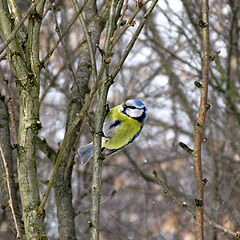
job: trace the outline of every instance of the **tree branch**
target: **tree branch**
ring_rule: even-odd
[[[108,74],[108,70],[109,66],[103,59],[102,66],[105,66],[105,78],[100,87],[99,91],[99,95],[97,108],[95,120],[95,130],[93,138],[93,164],[92,168],[93,176],[92,174],[91,195],[91,205],[89,226],[90,230],[90,240],[99,240],[99,217],[100,209],[101,191],[101,187],[102,161],[104,158],[101,152],[101,137],[99,133],[102,131],[102,128],[105,117],[105,110],[106,102],[108,91],[110,87],[113,82],[109,81]],[[108,56],[109,52],[110,39],[112,36],[114,27],[113,23],[114,17],[114,12],[115,14],[114,7],[116,2],[115,0],[111,0],[108,25],[107,30],[107,35],[105,40],[104,49],[105,56]]]
[[[202,173],[201,152],[201,147],[203,134],[205,123],[207,111],[209,109],[209,105],[207,104],[208,88],[208,80],[210,63],[209,44],[209,19],[208,15],[209,11],[208,0],[202,0],[202,20],[205,25],[201,24],[200,27],[202,28],[203,38],[203,51],[202,74],[202,87],[200,88],[201,94],[200,104],[198,117],[197,122],[195,126],[195,140],[193,156],[194,160],[194,168],[196,183],[196,197],[195,201],[196,205],[196,235],[198,240],[204,240],[204,224],[203,220],[204,200],[204,190]]]
[[[133,35],[123,54],[122,58],[120,59],[119,63],[115,68],[112,75],[108,77],[108,65],[105,65],[111,61],[106,61],[106,58],[110,58],[111,45],[111,39],[114,33],[114,11],[115,1],[111,0],[110,15],[108,25],[106,40],[104,46],[104,50],[105,58],[102,64],[106,66],[105,73],[106,77],[102,84],[100,89],[98,106],[96,114],[95,131],[93,141],[94,148],[93,163],[93,171],[91,191],[92,203],[90,214],[89,229],[90,227],[90,240],[99,240],[99,214],[100,208],[101,186],[102,159],[104,159],[101,153],[101,136],[97,133],[101,132],[103,123],[105,118],[105,106],[108,92],[109,88],[113,82],[113,80],[116,76],[122,67],[124,62],[134,45],[150,13],[151,13],[157,2],[157,0],[153,1],[149,8],[142,19],[137,29]]]
[[[9,196],[9,203],[12,213],[17,233],[17,238],[20,239],[21,239],[20,228],[19,228],[15,212],[13,205],[12,192],[10,181],[10,177],[9,173],[8,164],[6,161],[3,150],[1,144],[0,145],[0,150],[2,159],[4,164],[6,175],[7,184]]]
[[[59,44],[69,31],[79,16],[79,15],[83,10],[87,1],[84,1],[84,3],[82,7],[76,12],[71,21],[64,32],[63,32],[61,36],[52,48],[47,54],[44,58],[45,59],[41,60],[41,65],[44,65],[47,60],[51,57],[54,51],[55,51]]]
[[[16,122],[15,117],[15,116],[12,104],[13,100],[10,95],[10,90],[9,92],[8,84],[4,76],[4,72],[3,74],[2,70],[0,66],[0,77],[2,81],[6,96],[7,100],[8,107],[10,118],[12,130],[13,134],[14,144],[18,144],[18,137],[17,133],[18,131]]]
[[[12,151],[12,147],[10,141],[9,117],[7,106],[4,101],[4,97],[0,96],[0,145],[2,150],[0,154],[0,174],[1,178],[0,183],[0,187],[2,195],[2,205],[5,205],[6,217],[7,222],[9,223],[13,233],[15,236],[19,233],[16,232],[16,226],[15,222],[17,221],[17,224],[20,235],[23,239],[24,235],[24,228],[22,220],[21,222],[22,217],[19,208],[20,199],[17,194],[17,185],[14,178],[13,165]],[[11,202],[9,205],[9,187],[11,191]],[[7,177],[6,170],[6,163],[7,165],[8,176]],[[12,214],[12,208],[14,208],[14,217]]]
[[[141,8],[139,7],[137,7],[135,11],[124,26],[123,27],[121,31],[121,32],[116,35],[115,33],[113,37],[111,40],[112,41],[111,48],[112,49],[121,38],[122,36],[126,31],[129,27],[134,26],[134,20],[137,15],[150,0],[146,0],[146,1],[141,4],[143,4]],[[124,15],[127,7],[127,6],[125,4],[123,11],[122,15],[123,13]],[[116,31],[120,30],[117,27]]]
[[[69,54],[68,56],[67,50],[64,44],[61,32],[57,19],[53,6],[51,2],[50,0],[49,5],[53,15],[56,27],[55,27],[57,34],[59,38],[60,40],[61,38],[61,44],[63,48],[64,54],[66,59],[67,65],[68,71],[69,69],[71,76],[72,74],[73,81],[76,82],[76,78],[72,67],[70,61]]]
[[[85,121],[79,121],[75,126],[72,133],[69,137],[63,150],[59,166],[54,179],[54,191],[57,210],[58,222],[58,227],[60,239],[66,240],[64,239],[74,240],[76,239],[75,220],[75,214],[73,206],[72,191],[72,179],[73,159],[81,132],[83,129]],[[68,108],[66,126],[66,134],[71,126],[83,105],[86,97],[86,93],[89,93],[88,85],[91,75],[92,70],[91,63],[91,54],[86,40],[83,39],[78,57],[79,59],[78,67],[74,78],[73,79],[73,84],[71,88],[71,93],[70,102]],[[84,15],[86,23],[86,27],[91,34],[91,40],[94,46],[99,42],[100,35],[103,28],[101,26],[98,18],[96,1],[93,0],[85,1]],[[93,56],[95,54],[95,47],[91,48]],[[80,10],[78,7],[77,12]]]
[[[111,201],[116,195],[117,194],[120,192],[116,190],[113,190],[110,197],[104,201],[100,203],[100,205],[101,207],[105,205]],[[86,210],[81,210],[76,213],[76,216],[81,215],[89,214],[91,209],[90,208]]]
[[[38,137],[36,139],[36,144],[43,153],[45,153],[49,160],[53,163],[55,163],[57,155],[57,153],[49,146],[48,145],[45,139],[43,139],[43,140]]]
[[[76,130],[76,127],[82,119],[84,114],[92,103],[94,99],[95,94],[98,89],[100,81],[100,78],[98,78],[91,90],[89,96],[84,103],[81,103],[81,109],[79,113],[73,112],[67,116],[72,118],[70,123],[66,130],[66,132],[60,150],[56,159],[56,162],[46,190],[43,196],[39,209],[41,212],[44,208],[46,203],[56,175],[61,162],[68,143],[74,130]],[[72,99],[75,103],[79,103],[79,96],[80,100],[84,97],[87,91],[86,86],[89,80],[89,67],[88,69],[89,61],[89,55],[87,46],[82,46],[82,50],[79,57],[79,64],[77,72],[77,82],[75,82],[72,88]],[[91,37],[93,42],[98,42],[103,26],[97,25],[95,19],[97,16],[95,12],[96,11],[95,6],[91,13],[92,6],[90,5],[94,4],[94,1],[86,1],[91,7],[87,6],[85,11],[89,11],[85,15],[88,16],[88,27],[92,29],[94,28],[94,31]],[[79,88],[75,86],[81,83],[80,94],[79,92]],[[76,16],[76,20],[80,13],[82,8],[81,8]]]
[[[113,79],[114,79],[122,67],[124,62],[129,54],[135,43],[138,37],[141,32],[141,31],[147,20],[148,16],[149,16],[156,5],[158,1],[159,0],[154,0],[151,4],[147,11],[144,15],[137,29],[133,35],[124,52],[118,64],[115,68],[111,76],[112,78]]]
[[[11,10],[12,16],[14,20],[14,24],[15,26],[20,22],[22,18],[21,13],[15,0],[9,0],[9,5]],[[22,44],[24,44],[27,39],[27,32],[25,27],[24,24],[22,24],[20,30],[19,28],[18,33],[21,43]]]
[[[41,127],[39,120],[39,93],[40,79],[39,56],[39,37],[42,20],[42,14],[45,1],[43,0],[34,2],[25,15],[20,21],[13,32],[11,32],[11,25],[12,25],[9,12],[7,8],[2,8],[3,4],[0,0],[0,13],[1,35],[7,45],[7,51],[10,65],[16,79],[16,84],[19,91],[20,109],[19,128],[17,154],[18,170],[18,176],[21,200],[22,204],[24,224],[26,236],[26,239],[47,239],[45,232],[44,219],[44,214],[36,214],[36,209],[38,208],[40,201],[39,191],[37,179],[36,162],[36,138],[38,131]],[[28,36],[26,48],[23,48],[19,43],[18,38],[13,38],[27,17],[29,17],[28,31]]]
[[[8,37],[4,42],[0,48],[0,55],[4,50],[11,42],[12,41],[13,41],[20,28],[21,28],[24,22],[29,16],[35,8],[42,0],[37,0],[37,1],[33,3],[29,9],[27,11],[25,15],[21,19],[15,27],[13,31],[12,30],[11,35],[9,31],[9,35]],[[1,62],[2,58],[2,56],[0,59]]]
[[[92,70],[94,81],[95,83],[97,80],[97,69],[95,55],[95,50],[93,48],[92,41],[89,33],[90,33],[87,28],[87,25],[82,15],[82,13],[80,13],[79,16],[80,21],[82,25],[85,37],[87,41],[89,52],[91,60],[91,64]],[[72,0],[72,1],[77,12],[79,11],[79,6],[77,1],[76,0]]]
[[[183,201],[181,201],[177,195],[173,192],[169,186],[159,179],[157,172],[154,169],[153,171],[153,178],[156,184],[160,185],[164,190],[164,196],[168,195],[170,198],[180,206],[186,208],[196,219],[196,212],[187,202]],[[208,216],[205,214],[203,214],[204,218],[204,219],[207,223],[229,235],[238,239],[240,239],[240,231],[234,232],[218,224],[212,220],[210,220]]]
[[[174,189],[174,188],[160,179],[155,169],[154,171],[153,169],[152,176],[149,175],[143,172],[141,169],[126,151],[124,151],[125,154],[140,176],[147,182],[157,184],[163,188],[164,190],[164,196],[169,196],[173,202],[178,204],[179,206],[187,209],[194,217],[196,216],[195,209],[191,206],[194,201],[190,198],[188,202],[186,201],[181,201],[180,196],[186,199],[187,198],[188,200],[188,198],[185,193]],[[238,239],[240,239],[240,231],[234,232],[220,225],[213,220],[209,218],[205,213],[204,216],[204,221],[208,223],[210,225],[225,233]]]

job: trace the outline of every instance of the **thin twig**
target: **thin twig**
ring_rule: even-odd
[[[111,76],[112,78],[113,79],[114,79],[122,67],[124,62],[129,54],[135,43],[138,37],[141,32],[142,29],[146,22],[148,17],[151,13],[158,1],[159,0],[154,0],[151,4],[147,11],[144,15],[137,29],[133,35],[124,52],[118,64],[115,68]]]
[[[79,131],[75,141],[69,157],[66,168],[64,172],[64,181],[66,181],[68,176],[69,176],[71,165],[72,167],[72,164],[75,154],[77,147],[78,146],[80,137],[85,127],[87,120],[88,119],[84,118],[83,123],[82,122],[81,127]]]
[[[133,14],[129,19],[128,21],[124,26],[121,32],[115,36],[110,39],[111,42],[109,50],[109,52],[110,54],[113,48],[117,43],[119,40],[129,27],[134,25],[134,20],[136,16],[140,11],[141,9],[143,9],[138,7]],[[104,60],[103,63],[99,71],[98,76],[98,81],[101,77],[102,78],[103,73],[105,70],[106,66],[106,62]],[[126,52],[119,62],[120,63],[120,61],[122,65],[127,56],[130,51],[131,50],[127,50],[129,51],[128,53]],[[151,0],[147,0],[143,3],[143,7],[144,6]],[[118,67],[120,71],[121,67],[119,68],[120,64],[115,68],[116,70]],[[116,74],[113,78],[112,76],[112,80],[116,77],[117,73]],[[108,57],[110,61],[110,57],[108,55]]]
[[[104,206],[112,200],[119,192],[120,191],[114,190],[113,190],[110,197],[101,203],[100,204],[101,207]],[[86,209],[88,210],[80,210],[77,214],[76,212],[76,216],[81,215],[85,215],[89,213],[90,213],[90,209]]]
[[[220,225],[212,220],[204,213],[203,216],[204,216],[204,220],[209,224],[216,228],[217,229],[218,229],[228,235],[234,237],[238,239],[240,239],[240,231],[234,232],[229,229],[225,227]]]
[[[42,199],[41,203],[39,207],[39,211],[42,211],[44,208],[51,190],[55,176],[59,167],[62,157],[64,151],[69,138],[70,138],[71,135],[76,126],[82,118],[84,113],[86,112],[89,106],[92,102],[94,98],[96,92],[98,88],[100,79],[97,79],[97,81],[94,85],[90,92],[89,97],[85,102],[82,108],[79,113],[74,120],[71,125],[68,129],[63,140],[61,148],[58,154],[54,168],[54,169],[50,178],[49,183],[45,192]]]
[[[128,0],[126,0],[124,6],[123,5],[121,16],[120,16],[118,24],[116,30],[115,29],[112,39],[111,37],[111,41],[112,43],[115,39],[118,32],[118,31],[123,23],[123,18],[125,17],[126,9],[127,11]]]
[[[55,51],[59,44],[65,36],[69,31],[70,29],[73,25],[77,19],[79,15],[83,10],[87,1],[85,0],[83,6],[77,11],[73,17],[73,18],[67,27],[65,31],[66,32],[63,32],[61,36],[52,48],[47,54],[41,62],[42,65],[51,57],[54,51]]]
[[[201,94],[200,104],[198,117],[197,122],[195,126],[195,139],[193,156],[194,162],[194,168],[196,183],[196,197],[195,201],[196,205],[196,234],[197,240],[204,240],[204,223],[203,219],[204,203],[204,191],[202,171],[201,154],[201,149],[202,139],[205,123],[207,111],[209,109],[209,105],[207,104],[208,88],[208,80],[210,63],[209,52],[209,25],[208,10],[209,12],[208,0],[202,0],[202,21],[200,25],[202,29],[203,37],[203,51],[202,74],[202,87],[200,88]]]
[[[123,27],[120,33],[119,33],[115,36],[114,37],[113,41],[111,45],[111,50],[114,47],[119,40],[129,27],[133,26],[135,25],[134,20],[136,16],[141,10],[142,8],[143,10],[143,6],[144,6],[151,0],[146,0],[143,4],[141,8],[137,7],[135,11],[132,16],[131,16],[127,22]]]
[[[114,29],[114,25],[115,9],[116,1],[112,0],[111,3],[110,7],[109,18],[107,30],[106,37],[104,44],[104,51],[106,55],[105,57],[107,57],[107,56],[110,52],[110,40],[113,34]]]
[[[78,134],[74,144],[68,160],[66,168],[64,174],[64,180],[65,182],[70,172],[70,168],[72,164],[78,144],[79,144],[79,140],[82,133],[88,120],[88,124],[90,128],[91,131],[94,132],[94,129],[92,125],[90,117],[88,117],[88,112],[92,109],[93,105],[94,101],[95,103],[96,94],[94,94],[94,95],[86,113],[86,115],[84,119]]]
[[[133,159],[131,158],[129,154],[125,151],[125,153],[128,158],[130,162],[135,168],[137,172],[141,175],[146,182],[154,183],[159,185],[163,187],[164,191],[164,196],[170,196],[170,198],[180,206],[185,208],[190,212],[193,214],[193,215],[195,219],[195,211],[191,205],[186,202],[179,199],[179,195],[181,196],[185,196],[185,194],[181,192],[179,192],[176,194],[173,190],[172,192],[173,187],[170,186],[162,181],[158,176],[157,172],[153,169],[153,177],[143,172]],[[229,235],[237,238],[238,240],[240,237],[240,233],[239,231],[235,232],[231,231],[231,230],[224,227],[212,220],[205,214],[204,215],[204,221],[221,231]]]
[[[9,203],[12,213],[14,221],[15,226],[17,233],[17,238],[20,239],[21,239],[19,228],[16,217],[13,205],[12,194],[11,186],[10,181],[10,177],[8,169],[8,163],[6,161],[3,150],[1,145],[0,143],[0,148],[1,156],[3,161],[6,174],[7,185],[8,189],[9,197]]]
[[[80,21],[82,25],[85,37],[87,41],[88,46],[91,60],[93,76],[94,82],[97,80],[97,71],[96,60],[94,54],[94,52],[91,39],[89,32],[87,28],[87,26],[84,19],[82,15],[82,13],[80,13],[79,16]],[[72,1],[77,12],[79,11],[79,6],[77,1],[76,0],[72,0]]]
[[[180,206],[183,207],[187,207],[187,208],[195,217],[195,212],[193,208],[186,204],[188,203],[185,202],[180,200],[176,195],[170,188],[167,184],[160,180],[160,178],[159,178],[157,173],[154,169],[152,173],[154,179],[157,184],[163,187],[164,191],[164,193],[171,197],[171,199],[175,202]]]
[[[33,3],[29,9],[27,11],[25,15],[21,19],[12,32],[9,36],[7,40],[5,41],[4,42],[0,48],[0,55],[3,52],[8,45],[15,37],[17,33],[23,24],[24,22],[27,18],[32,12],[33,10],[42,0],[37,0],[37,1]],[[0,57],[0,62],[2,59],[2,57]]]
[[[44,208],[51,190],[55,176],[59,167],[62,157],[63,153],[69,138],[70,138],[71,134],[75,128],[76,126],[82,118],[84,113],[86,112],[88,108],[93,102],[95,98],[95,95],[98,89],[101,78],[98,77],[97,80],[92,88],[88,98],[85,102],[81,109],[79,113],[74,120],[71,125],[68,129],[63,140],[61,148],[58,154],[54,168],[54,169],[50,178],[49,183],[45,192],[42,199],[41,203],[39,207],[39,211],[43,211]]]
[[[169,186],[159,179],[157,172],[154,169],[153,172],[153,178],[155,181],[155,183],[163,187],[165,196],[167,195],[171,197],[170,198],[180,206],[186,208],[186,210],[190,212],[194,217],[194,218],[196,217],[196,213],[194,209],[186,202],[185,201],[181,201],[175,193],[171,190],[170,186]],[[208,216],[205,213],[204,216],[204,220],[209,224],[222,231],[230,236],[232,236],[238,239],[240,239],[240,231],[234,232],[218,224],[212,220],[210,220]]]
[[[77,82],[76,79],[73,69],[71,65],[69,56],[66,48],[63,42],[63,40],[59,25],[57,19],[53,6],[51,2],[52,1],[49,1],[49,5],[51,10],[54,17],[54,19],[56,26],[55,30],[56,30],[58,36],[61,41],[60,41],[63,48],[64,53],[67,63],[67,67],[70,72],[70,74],[71,74],[74,81],[75,82]]]
[[[8,109],[10,117],[11,124],[13,135],[14,140],[14,144],[18,144],[17,126],[16,123],[15,116],[12,104],[13,100],[10,95],[10,92],[8,86],[7,80],[6,80],[2,71],[1,66],[0,69],[0,77],[2,80],[3,85],[5,92],[7,100]]]

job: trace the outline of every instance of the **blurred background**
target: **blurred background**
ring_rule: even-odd
[[[202,59],[201,32],[198,22],[201,18],[201,1],[181,0],[162,1],[158,3],[110,90],[107,103],[112,107],[123,102],[127,99],[135,98],[144,102],[148,109],[148,118],[138,139],[126,149],[106,159],[103,165],[102,202],[100,221],[101,239],[193,240],[194,238],[194,218],[185,208],[179,206],[168,197],[160,186],[151,181],[153,168],[157,171],[160,179],[168,185],[180,199],[190,205],[194,204],[195,182],[192,157],[179,147],[179,142],[184,142],[189,148],[194,148],[194,127],[198,114],[200,91],[193,83],[201,80],[201,63]],[[205,188],[205,211],[209,218],[233,231],[239,230],[240,226],[239,184],[240,158],[240,108],[240,2],[233,0],[210,0],[210,45],[211,55],[215,57],[211,64],[208,101],[212,108],[208,111],[202,148],[203,176],[207,181]],[[43,126],[38,136],[46,141],[57,152],[65,134],[66,117],[68,110],[73,80],[62,46],[60,44],[51,58],[47,61],[41,74],[40,107],[40,120]],[[90,205],[91,161],[83,167],[76,156],[72,177],[73,204],[76,215],[75,222],[77,239],[88,239],[88,212]],[[76,70],[84,32],[78,19],[63,40],[73,72]],[[58,38],[55,28],[54,15],[49,11],[44,18],[41,33],[41,59],[45,57]],[[58,239],[57,216],[53,191],[47,203],[45,223],[48,237],[52,240]],[[37,171],[42,195],[53,168],[53,164],[42,151],[38,149]],[[114,68],[122,55],[124,50],[145,10],[136,17],[136,27],[130,27],[114,48],[110,65],[110,69]],[[70,2],[62,0],[54,3],[60,8],[56,14],[60,29],[65,30],[75,11]],[[13,76],[7,61],[1,61],[0,64],[8,80],[16,116],[18,116],[18,96]],[[232,238],[205,223],[205,240],[230,239]],[[0,210],[0,239],[8,239],[8,225],[5,220],[4,210]],[[80,138],[79,147],[92,141],[92,136],[87,125]],[[136,8],[136,1],[129,1],[124,19],[128,20]],[[99,12],[103,11],[106,1],[97,1]],[[23,10],[29,6],[27,1],[17,1]],[[101,56],[97,50],[96,60],[99,68],[101,61]],[[100,44],[102,46],[106,33],[102,32]],[[0,82],[1,92],[4,96],[4,91]],[[92,86],[91,80],[88,87]]]

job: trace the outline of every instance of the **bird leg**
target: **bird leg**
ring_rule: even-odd
[[[107,115],[110,110],[109,104],[105,104],[105,108],[106,114]]]
[[[105,132],[101,131],[96,133],[98,134],[102,137],[103,137],[107,138],[104,133]]]

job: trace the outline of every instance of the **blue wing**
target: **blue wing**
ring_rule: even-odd
[[[133,140],[130,140],[128,144],[126,146],[133,142],[139,135],[143,127],[143,123],[140,129],[137,133],[132,139]]]

